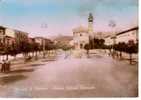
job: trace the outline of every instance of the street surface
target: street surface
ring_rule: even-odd
[[[42,60],[41,61],[41,62],[37,64],[33,64],[30,66],[26,66],[18,70],[14,70],[9,73],[5,74],[1,74],[0,79],[0,97],[15,97],[26,98],[26,97],[30,98],[35,97],[133,97],[138,96],[138,70],[137,65],[131,65],[127,62],[113,59],[111,57],[101,54],[95,53],[97,54],[91,54],[90,58],[84,57],[80,58],[70,57],[72,56],[68,54],[70,53],[65,53],[63,52],[58,55],[54,61]]]

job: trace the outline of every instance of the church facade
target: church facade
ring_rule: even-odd
[[[75,49],[84,49],[84,46],[89,43],[90,39],[93,39],[94,36],[93,31],[93,16],[90,12],[88,19],[88,27],[80,26],[76,28],[73,29],[73,44]]]

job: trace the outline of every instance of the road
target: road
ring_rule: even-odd
[[[29,66],[20,70],[14,72],[14,71],[9,74],[6,74],[0,77],[0,97],[12,97],[27,98],[38,97],[36,98],[45,97],[136,97],[138,94],[138,70],[137,65],[131,65],[124,61],[116,60],[115,60],[110,57],[103,55],[99,54],[95,54],[91,57],[89,58],[83,57],[85,58],[72,58],[67,55],[66,57],[64,53],[60,55],[59,55],[56,61],[42,61],[42,63],[35,65]]]

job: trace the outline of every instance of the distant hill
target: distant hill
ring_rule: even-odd
[[[55,41],[63,43],[69,43],[73,38],[73,36],[63,36],[61,35],[56,37],[52,40]]]

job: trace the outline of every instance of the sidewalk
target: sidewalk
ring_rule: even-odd
[[[7,75],[11,74],[9,75],[14,74],[12,72],[16,71],[14,72],[27,69],[31,68],[29,69],[33,68],[33,70],[35,66],[40,66],[38,65],[46,64],[46,62],[50,61],[54,61],[56,56],[57,55],[53,55],[49,54],[51,55],[46,55],[45,59],[44,57],[43,59],[43,55],[38,55],[38,59],[36,61],[35,57],[30,60],[31,61],[25,62],[23,57],[18,57],[15,59],[11,59],[11,71],[8,73],[1,73],[0,71],[0,76],[3,76]],[[1,69],[1,65],[0,63],[0,67]]]

